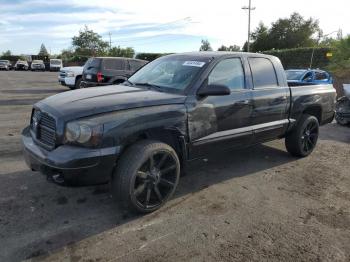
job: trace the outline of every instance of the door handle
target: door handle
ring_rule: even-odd
[[[241,100],[243,101],[238,101],[234,104],[241,105],[249,105],[250,104],[250,100]]]

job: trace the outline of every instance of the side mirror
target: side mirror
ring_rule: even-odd
[[[222,96],[229,95],[231,92],[229,88],[227,86],[218,84],[210,84],[212,85],[207,85],[203,87],[202,87],[198,90],[197,95],[202,96]]]

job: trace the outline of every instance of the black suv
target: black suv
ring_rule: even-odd
[[[88,60],[85,65],[83,71],[82,81],[80,87],[87,88],[85,87],[102,86],[122,83],[126,80],[135,72],[147,63],[147,61],[137,59],[133,59],[120,57],[93,57]]]

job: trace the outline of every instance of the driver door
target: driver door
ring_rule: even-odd
[[[211,85],[213,84],[224,85],[230,88],[231,94],[223,96],[217,96],[197,97],[194,107],[189,108],[189,133],[191,144],[189,153],[191,158],[201,157],[207,152],[212,152],[217,149],[220,150],[249,144],[252,140],[253,134],[249,127],[251,123],[252,105],[252,91],[246,88],[245,77],[242,61],[240,57],[231,57],[219,61],[211,71],[203,85]]]

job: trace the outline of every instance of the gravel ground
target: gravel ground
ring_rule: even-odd
[[[108,193],[108,186],[82,187],[61,187],[48,182],[41,174],[29,171],[21,157],[20,132],[28,124],[32,104],[42,98],[68,89],[57,84],[57,73],[21,72],[0,72],[0,257],[0,261],[19,261],[25,259],[36,261],[350,261],[350,128],[332,124],[322,127],[318,146],[311,156],[300,160],[291,156],[285,151],[283,139],[244,150],[227,152],[190,165],[187,176],[182,177],[176,194],[171,201],[160,210],[149,215],[137,216],[124,213],[115,206]]]

